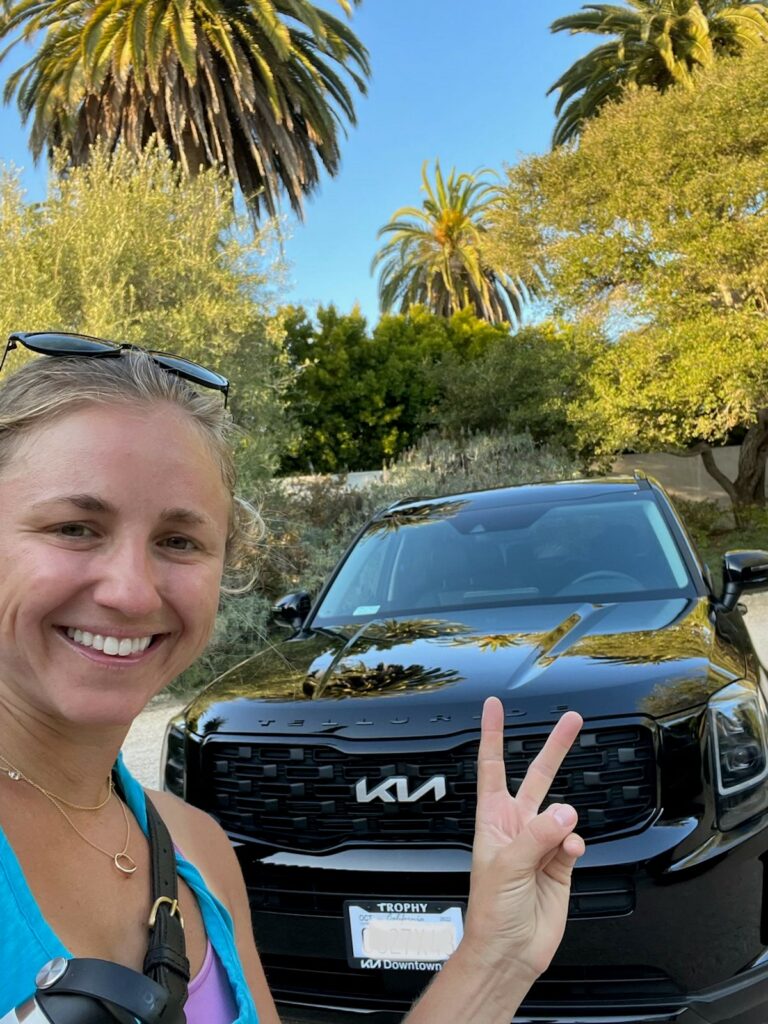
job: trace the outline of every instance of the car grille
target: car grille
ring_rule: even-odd
[[[324,871],[315,868],[271,865],[256,858],[243,867],[252,913],[319,917],[344,921],[344,902],[388,899],[467,904],[469,896],[468,872],[409,872],[406,878],[379,870],[373,882],[370,873],[338,870]],[[631,875],[580,870],[573,875],[568,912],[569,920],[625,916],[635,909],[635,885]]]
[[[521,1006],[516,1020],[533,1019],[545,1024],[553,1018],[572,1020],[576,1019],[613,1024],[618,1019],[626,1021],[677,1021],[684,1006],[685,996],[665,973],[652,968],[611,967],[551,969],[533,985]],[[261,958],[275,1000],[286,1002],[282,1012],[289,1018],[291,1004],[331,1006],[359,1012],[361,1005],[370,1011],[395,1011],[398,1016],[382,1018],[400,1021],[433,975],[425,972],[354,971],[330,958],[285,956],[275,957],[262,953]]]
[[[403,841],[470,846],[474,829],[477,741],[439,747],[431,743],[426,749],[380,748],[362,752],[340,742],[288,743],[223,741],[211,736],[203,746],[203,777],[209,780],[206,805],[230,834],[287,849],[323,852],[349,843],[394,844]],[[579,811],[579,832],[587,838],[635,829],[649,820],[656,808],[656,778],[653,736],[646,727],[630,725],[585,731],[567,756],[550,790],[549,802],[569,802]],[[510,735],[506,741],[506,762],[510,788],[514,792],[547,735]],[[383,790],[392,800],[377,798],[360,803],[357,786],[365,778],[368,795],[392,778],[403,780]],[[438,799],[429,784],[435,777],[444,778],[445,795]],[[426,785],[428,790],[418,800],[409,800]]]

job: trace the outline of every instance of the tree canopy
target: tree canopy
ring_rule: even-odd
[[[385,316],[370,332],[361,313],[340,314],[334,307],[320,308],[314,321],[301,308],[289,312],[286,319],[286,352],[295,376],[287,394],[287,416],[298,429],[281,465],[285,472],[334,472],[377,469],[396,458],[436,422],[436,407],[439,402],[439,383],[434,368],[452,352],[460,363],[478,355],[506,333],[506,327],[489,325],[466,310],[449,318],[439,317],[416,305],[407,315]]]
[[[89,161],[92,144],[100,142],[113,152],[119,145],[138,155],[156,138],[188,175],[195,175],[201,168],[222,167],[241,189],[253,215],[276,212],[279,193],[284,190],[295,212],[301,213],[303,197],[318,185],[320,164],[332,175],[340,166],[339,129],[355,120],[353,88],[364,92],[369,69],[367,51],[345,22],[309,0],[263,0],[230,4],[217,0],[85,0],[7,0],[0,13],[0,39],[11,40],[0,60],[20,41],[30,42],[42,35],[36,52],[6,80],[5,99],[16,98],[23,121],[32,120],[30,143],[34,157],[61,148],[73,166]],[[336,0],[349,15],[351,0]]]
[[[628,7],[615,4],[585,4],[578,12],[556,20],[551,27],[552,32],[587,33],[613,37],[577,60],[548,90],[559,93],[555,110],[558,119],[553,138],[553,145],[562,144],[578,135],[586,121],[596,116],[608,102],[620,100],[628,88],[649,87],[663,92],[674,85],[693,87],[695,72],[711,65],[717,56],[735,56],[768,42],[768,5],[756,0],[650,0],[627,0]]]
[[[768,434],[768,215],[768,48],[738,60],[722,61],[701,75],[695,91],[673,90],[662,96],[643,89],[586,127],[578,149],[561,149],[511,168],[503,206],[489,244],[491,259],[519,267],[523,258],[544,269],[555,308],[565,316],[592,324],[615,342],[596,362],[591,377],[593,399],[581,402],[571,411],[584,436],[593,436],[602,450],[665,448],[701,452],[707,466],[737,504],[762,501]],[[743,437],[738,477],[731,482],[716,472],[710,446]]]
[[[379,295],[382,312],[407,312],[411,305],[419,303],[439,315],[448,317],[463,309],[470,309],[479,317],[493,323],[518,322],[525,304],[539,279],[534,272],[524,281],[512,271],[506,272],[481,257],[481,240],[491,223],[493,207],[498,196],[498,186],[487,179],[486,172],[458,173],[454,167],[446,178],[436,160],[433,186],[427,172],[427,161],[422,166],[422,190],[425,196],[420,207],[403,207],[395,211],[391,220],[380,229],[379,236],[386,239],[372,261],[371,272],[379,271]]]
[[[175,352],[217,369],[232,379],[232,409],[242,425],[254,429],[250,449],[252,471],[266,472],[271,466],[282,430],[278,395],[282,387],[281,322],[270,314],[271,297],[267,285],[275,267],[268,232],[242,232],[233,209],[230,184],[219,172],[209,171],[190,181],[165,157],[151,151],[136,159],[123,151],[111,159],[100,150],[89,165],[50,180],[48,196],[40,203],[26,203],[17,177],[6,171],[0,177],[0,334],[4,339],[11,330],[69,330],[131,342],[149,348]],[[9,368],[25,357],[23,349],[9,355]]]

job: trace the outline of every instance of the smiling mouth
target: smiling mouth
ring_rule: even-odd
[[[144,653],[161,634],[153,634],[128,638],[95,633],[71,627],[62,627],[62,630],[70,640],[79,646],[86,647],[115,658],[134,656]]]

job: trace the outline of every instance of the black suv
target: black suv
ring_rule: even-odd
[[[762,1024],[768,1019],[768,730],[764,674],[743,623],[740,592],[768,588],[768,553],[739,551],[724,556],[724,590],[717,594],[669,500],[654,480],[638,477],[524,486],[401,502],[379,513],[361,530],[312,607],[307,594],[290,595],[275,610],[293,634],[217,679],[168,727],[165,786],[217,817],[235,844],[248,885],[255,933],[272,989],[293,1020],[397,1022],[460,936],[473,830],[476,753],[482,700],[494,693],[506,708],[508,777],[514,790],[559,714],[574,707],[586,722],[549,795],[576,806],[588,848],[575,873],[568,928],[561,949],[520,1010],[518,1020]]]

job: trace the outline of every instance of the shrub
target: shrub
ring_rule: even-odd
[[[768,549],[768,509],[751,507],[742,511],[741,524],[736,526],[731,510],[713,501],[690,501],[675,498],[674,504],[683,519],[703,561],[709,566],[716,590],[722,588],[722,556],[727,550],[741,549]]]
[[[371,332],[358,310],[344,316],[331,307],[319,309],[313,322],[302,309],[285,309],[285,353],[294,375],[287,392],[287,415],[297,431],[284,452],[281,470],[287,474],[310,472],[331,473],[378,468],[410,447],[435,421],[436,410],[444,404],[435,370],[450,355],[452,367],[460,367],[509,333],[506,325],[493,327],[466,310],[449,318],[436,316],[415,305],[406,315],[384,316]]]

